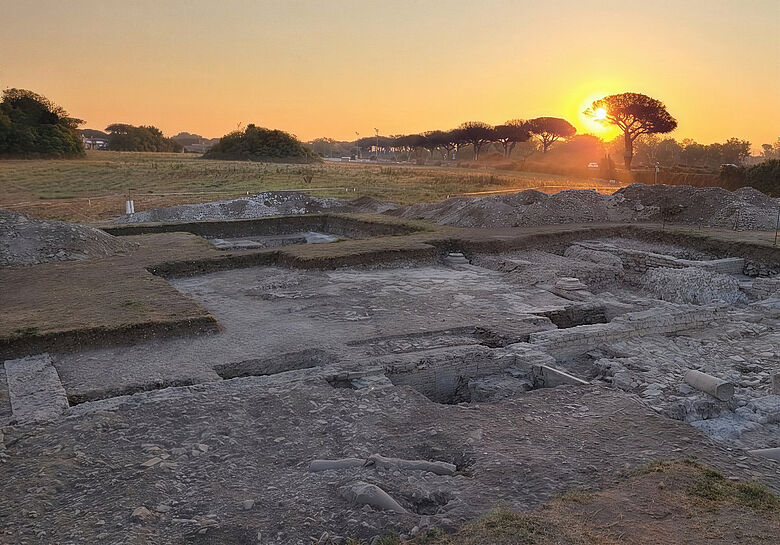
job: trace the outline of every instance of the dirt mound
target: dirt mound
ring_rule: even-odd
[[[654,221],[662,219],[664,209],[670,222],[730,228],[741,230],[767,230],[775,228],[780,200],[772,198],[752,188],[742,188],[732,192],[722,188],[715,187],[697,188],[685,185],[674,186],[633,184],[618,191],[612,196],[620,202],[622,208],[644,213],[645,218]]]
[[[38,220],[16,212],[0,209],[0,267],[38,264],[45,262],[75,260],[107,256],[128,250],[131,244],[97,229],[81,225],[59,221]]]
[[[383,213],[397,209],[399,205],[382,201],[372,197],[364,196],[347,202],[344,211],[368,213]]]
[[[305,214],[327,211],[340,211],[345,208],[346,202],[340,199],[312,197],[298,192],[265,192],[232,200],[177,206],[143,211],[113,219],[114,223],[200,221],[207,220],[246,219],[269,216]]]
[[[715,227],[735,228],[739,230],[769,230],[775,227],[780,200],[771,198],[752,188],[743,188],[733,192],[720,188],[696,188],[689,186],[671,186],[634,184],[609,195],[602,195],[592,190],[569,190],[549,195],[531,189],[518,193],[475,198],[456,197],[437,203],[418,204],[389,212],[400,217],[429,219],[437,223],[467,227],[505,227],[558,224],[604,222],[661,222],[665,217],[669,222]]]
[[[398,215],[408,218],[421,218],[433,220],[437,223],[469,227],[504,227],[608,221],[608,207],[602,196],[592,190],[569,190],[550,195],[533,190],[528,190],[519,193],[478,198],[468,198],[458,197],[449,199],[441,203],[413,205],[399,211]]]

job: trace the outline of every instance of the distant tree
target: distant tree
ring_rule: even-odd
[[[556,145],[548,154],[549,161],[559,165],[566,165],[574,167],[585,167],[588,163],[597,162],[605,155],[605,149],[603,141],[595,135],[587,134],[573,136],[566,141]]]
[[[407,161],[411,160],[411,156],[419,149],[424,147],[425,139],[421,134],[411,134],[409,135],[396,135],[393,140],[392,146],[402,152],[406,153],[406,159]]]
[[[593,102],[589,108],[585,110],[585,114],[599,121],[615,125],[624,132],[624,161],[626,170],[630,170],[633,157],[633,148],[635,140],[642,135],[666,133],[673,131],[677,126],[677,121],[671,116],[662,102],[648,96],[637,93],[624,93],[608,96]]]
[[[234,131],[224,136],[202,156],[208,159],[235,160],[278,162],[291,162],[302,163],[320,161],[319,157],[311,150],[305,146],[292,135],[283,131],[258,127],[253,124],[248,124],[245,129]]]
[[[354,143],[346,141],[340,141],[330,138],[318,138],[308,143],[308,144],[314,152],[324,157],[342,157],[349,156],[355,147]]]
[[[570,138],[576,134],[576,128],[564,119],[552,117],[539,117],[529,121],[530,132],[540,140],[543,149],[543,153],[547,153],[552,144],[561,139]]]
[[[775,159],[780,159],[780,138],[778,138],[777,141],[772,144],[762,144],[762,151],[761,156],[764,160]]]
[[[196,144],[200,144],[204,139],[201,135],[184,132],[180,132],[180,133],[170,138],[183,146],[188,146]]]
[[[640,164],[653,165],[657,164],[657,151],[661,140],[657,135],[651,134],[639,136],[635,142],[635,157],[639,162]]]
[[[119,123],[108,125],[105,130],[109,133],[108,142],[108,149],[118,151],[166,152],[181,152],[183,149],[183,145],[175,140],[164,137],[163,133],[157,127],[151,126],[134,126],[129,124]]]
[[[424,140],[424,146],[432,156],[437,149],[444,149],[445,151],[443,154],[446,160],[446,153],[450,138],[447,132],[439,130],[431,130],[433,131],[428,131],[423,134]]]
[[[746,184],[774,197],[780,197],[780,159],[771,159],[746,168]]]
[[[670,167],[679,164],[683,147],[672,138],[668,138],[659,142],[655,152],[656,161],[661,165]]]
[[[741,140],[737,138],[729,138],[725,143],[721,145],[720,150],[719,164],[731,164],[742,165],[751,154],[751,143],[745,140]]]
[[[462,141],[473,146],[475,156],[475,160],[479,160],[479,156],[482,148],[485,144],[494,141],[496,137],[495,129],[490,125],[486,123],[478,121],[471,121],[463,123],[459,126],[460,134]]]
[[[448,158],[456,158],[459,149],[465,142],[462,129],[452,129],[444,132],[445,137],[442,142],[441,147],[445,149]]]
[[[683,146],[680,156],[680,162],[687,166],[705,168],[716,170],[725,164],[742,165],[750,155],[751,142],[730,137],[725,143],[714,143],[707,145],[700,144],[688,138],[682,141]]]
[[[353,147],[359,147],[360,149],[373,150],[376,155],[381,150],[386,150],[391,147],[393,139],[385,136],[378,136],[369,136],[358,139],[353,145]]]
[[[511,156],[518,164],[519,169],[522,170],[525,166],[525,162],[538,151],[539,145],[536,140],[530,140],[517,143],[510,152]]]
[[[707,147],[694,141],[691,139],[684,139],[682,142],[682,150],[680,156],[681,163],[686,166],[705,166],[707,163],[708,152]]]
[[[495,133],[494,137],[496,142],[502,147],[504,157],[509,158],[517,143],[528,141],[531,136],[529,123],[523,120],[517,119],[507,121],[504,125],[499,125],[494,128]]]
[[[83,121],[70,117],[65,110],[48,99],[31,91],[22,89],[8,89],[3,91],[0,103],[0,157],[33,158],[62,158],[84,156],[85,150],[77,128]]]
[[[87,138],[107,138],[108,134],[102,131],[93,129],[83,129],[78,132],[83,136]]]

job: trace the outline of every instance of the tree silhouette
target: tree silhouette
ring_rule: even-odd
[[[105,130],[109,133],[108,142],[108,149],[119,151],[138,151],[161,152],[180,152],[183,148],[182,144],[172,139],[164,137],[162,131],[156,127],[152,126],[135,126],[123,123],[115,123],[108,126]]]
[[[460,146],[464,144],[463,131],[460,129],[454,129],[445,132],[445,138],[441,145],[446,150],[447,158],[455,159]]]
[[[393,138],[392,146],[407,153],[407,161],[411,160],[411,155],[419,148],[424,147],[425,139],[421,134],[412,134],[408,135],[398,135]]]
[[[444,148],[448,151],[448,147],[450,138],[447,132],[439,130],[434,130],[423,133],[424,141],[423,145],[433,157],[433,152],[440,148]]]
[[[493,127],[486,123],[478,121],[472,121],[463,123],[458,127],[463,142],[473,145],[475,156],[475,160],[478,160],[481,149],[485,144],[490,142],[495,141],[495,131]]]
[[[529,123],[518,119],[506,121],[506,124],[495,126],[495,141],[502,145],[504,158],[509,157],[517,143],[529,140],[531,136]]]
[[[593,102],[589,108],[585,110],[585,114],[599,121],[617,126],[623,131],[625,148],[624,157],[625,169],[630,170],[633,157],[633,146],[636,139],[643,134],[656,134],[672,132],[677,126],[677,122],[666,109],[665,105],[660,101],[643,94],[635,93],[623,93],[608,96]]]
[[[22,158],[69,157],[84,156],[84,147],[76,129],[83,121],[70,117],[64,109],[43,96],[25,89],[7,89],[2,92],[0,103],[0,157]]]
[[[564,119],[552,117],[539,117],[529,121],[530,132],[538,138],[542,144],[543,149],[543,153],[547,153],[551,145],[555,142],[563,138],[570,138],[576,134],[576,128]]]

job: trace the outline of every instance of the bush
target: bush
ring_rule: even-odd
[[[109,126],[105,129],[110,133],[108,140],[108,149],[115,151],[163,152],[181,152],[183,148],[182,144],[170,138],[166,138],[160,130],[153,126],[135,126],[117,123]]]
[[[3,99],[0,103],[0,157],[27,158],[62,158],[83,156],[85,153],[81,139],[76,130],[81,121],[68,116],[67,112],[44,97],[30,91],[21,89],[6,89],[2,94]]]
[[[745,181],[747,185],[774,197],[780,197],[780,159],[771,159],[747,168],[745,174]]]
[[[747,186],[752,187],[770,196],[776,197],[780,196],[780,160],[776,159],[771,159],[749,167],[737,167],[729,165],[722,165],[720,173],[721,185],[729,189],[735,189]]]
[[[294,136],[280,130],[274,130],[260,127],[250,124],[245,129],[232,132],[224,136],[204,154],[203,158],[226,160],[241,160],[275,162],[312,162],[321,160],[314,152],[300,143]]]

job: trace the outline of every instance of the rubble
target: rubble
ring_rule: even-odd
[[[734,277],[695,267],[690,267],[683,269],[675,269],[660,267],[650,269],[641,277],[640,285],[648,292],[665,301],[697,304],[702,305],[714,303],[724,303],[732,305],[748,303],[748,296],[741,290],[739,280]]]
[[[625,239],[579,240],[563,237],[561,243],[488,254],[447,242],[427,262],[319,270],[255,265],[168,280],[170,287],[200,304],[219,321],[222,330],[212,335],[144,339],[130,345],[81,348],[4,362],[0,384],[0,425],[0,459],[7,475],[0,503],[0,531],[22,543],[43,531],[64,543],[131,541],[173,543],[194,538],[216,543],[311,543],[313,539],[377,541],[389,531],[408,536],[429,527],[450,528],[502,502],[512,509],[533,508],[570,489],[601,486],[656,459],[697,458],[735,478],[759,479],[780,491],[774,455],[780,444],[780,284],[777,276],[748,277],[748,263],[740,257],[712,255],[683,246]],[[549,198],[532,193],[521,197],[531,207]],[[13,506],[33,505],[34,519]]]
[[[120,224],[148,222],[174,222],[257,218],[271,216],[294,215],[328,212],[360,212],[383,213],[395,210],[398,206],[368,197],[363,197],[353,200],[317,197],[294,191],[269,191],[230,200],[184,205],[140,211],[115,218],[112,222]]]
[[[456,197],[437,203],[416,204],[390,212],[404,217],[428,219],[436,223],[464,227],[508,227],[574,223],[630,222],[668,222],[740,230],[767,230],[774,229],[780,201],[751,188],[742,188],[732,192],[721,188],[632,184],[609,195],[601,195],[591,190],[569,190],[547,195],[535,190],[529,190],[513,194],[472,198]]]
[[[131,243],[92,227],[60,221],[39,220],[26,215],[7,210],[0,209],[0,267],[26,266],[49,262],[78,260],[105,257],[128,251],[132,247]]]

